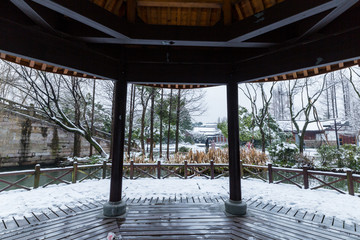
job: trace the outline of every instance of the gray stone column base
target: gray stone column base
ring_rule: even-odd
[[[110,202],[105,203],[103,207],[103,213],[98,216],[100,218],[125,218],[126,212],[126,203],[121,201],[117,202],[112,202],[108,201]]]
[[[228,199],[230,200],[225,201],[225,209],[226,213],[233,215],[240,216],[245,215],[247,212],[247,205],[241,201],[235,201]]]

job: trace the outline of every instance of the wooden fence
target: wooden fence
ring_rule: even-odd
[[[345,195],[345,190],[335,186],[336,183],[343,182],[347,184],[347,192],[351,195],[355,195],[355,191],[354,184],[360,184],[360,175],[354,174],[350,170],[345,173],[339,173],[309,170],[307,167],[300,169],[274,167],[270,164],[264,166],[241,164],[241,174],[242,178],[254,177],[271,184],[289,183],[301,188],[313,190],[326,187],[337,191]],[[79,165],[75,162],[73,166],[61,168],[41,169],[40,165],[36,165],[34,170],[30,170],[7,172],[0,173],[0,182],[6,185],[0,192],[13,188],[17,188],[29,190],[40,187],[46,187],[51,184],[60,183],[69,184],[83,181],[86,179],[104,179],[110,177],[110,172],[111,164],[106,162],[102,164],[86,165]],[[186,179],[196,177],[203,177],[209,179],[215,179],[228,175],[228,164],[216,164],[212,161],[207,164],[195,164],[184,161],[184,164],[164,164],[159,161],[152,164],[135,163],[132,161],[129,163],[124,163],[124,178],[133,180],[142,177],[147,177],[155,179],[164,179],[170,177],[176,177]],[[33,184],[25,186],[23,183],[33,177]],[[4,180],[8,177],[16,177],[16,181]],[[55,172],[57,176],[50,175]],[[326,176],[331,179],[325,180]],[[322,180],[320,176],[324,176]],[[68,177],[68,180],[63,179]]]

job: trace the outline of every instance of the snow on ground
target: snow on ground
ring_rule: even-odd
[[[286,207],[290,207],[304,211],[324,214],[327,216],[334,216],[345,221],[360,223],[360,215],[360,198],[348,195],[340,194],[335,191],[329,190],[308,190],[300,189],[293,185],[282,184],[268,184],[255,179],[242,180],[242,192],[245,199],[251,198],[258,199],[263,202],[275,204]],[[80,204],[76,201],[87,202],[94,200],[104,200],[108,199],[109,193],[110,180],[90,180],[75,184],[67,185],[62,184],[58,185],[54,185],[29,191],[23,190],[14,190],[0,193],[0,219],[8,220],[14,218],[31,215],[31,212],[38,213],[50,211],[47,208],[52,208],[61,207],[70,204]],[[123,180],[123,191],[127,197],[143,197],[141,198],[180,196],[200,197],[205,196],[228,196],[228,178],[222,178],[214,180],[202,179],[185,179],[172,178],[168,179],[151,179]]]

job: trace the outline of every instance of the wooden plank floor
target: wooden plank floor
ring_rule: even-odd
[[[263,203],[257,200],[250,199],[246,200],[248,207],[248,214],[243,217],[227,216],[224,212],[223,195],[209,198],[187,197],[159,198],[155,197],[145,198],[124,198],[128,205],[128,210],[126,218],[122,220],[110,219],[99,219],[95,217],[101,212],[104,201],[97,201],[93,200],[85,203],[81,202],[56,209],[51,209],[41,214],[33,214],[22,219],[16,219],[0,222],[0,239],[77,239],[105,239],[108,232],[114,232],[123,239],[360,239],[360,234],[355,224],[346,223],[337,219],[273,205]]]

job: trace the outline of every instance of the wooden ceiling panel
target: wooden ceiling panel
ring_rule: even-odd
[[[145,24],[166,25],[195,26],[212,26],[220,22],[224,15],[222,13],[224,6],[224,0],[136,0],[137,15]],[[285,0],[231,0],[231,12],[234,13],[231,17],[230,23],[236,21],[240,21],[276,4]],[[121,17],[125,15],[125,5],[131,4],[129,0],[88,0],[116,15]],[[229,19],[227,19],[227,26],[229,23]]]
[[[262,0],[252,0],[251,3],[251,5],[255,13],[259,12],[264,10],[264,4]]]
[[[121,10],[121,8],[124,2],[124,0],[88,0],[99,6],[114,14],[118,16],[123,16],[124,14]]]
[[[271,7],[277,3],[276,0],[263,0],[264,7],[267,8]]]
[[[242,0],[239,5],[243,14],[245,18],[251,16],[253,16],[255,13],[252,7],[250,0]]]
[[[148,24],[165,25],[193,26],[212,26],[216,24],[220,20],[221,16],[221,8],[186,8],[164,7],[150,7],[138,6],[137,10],[139,18],[143,21]]]

